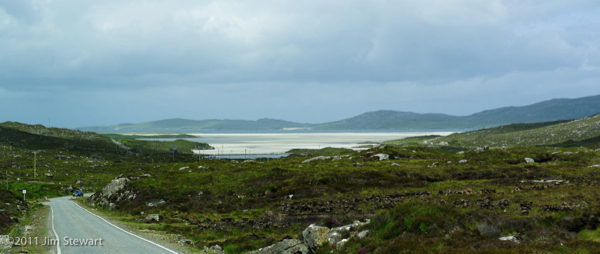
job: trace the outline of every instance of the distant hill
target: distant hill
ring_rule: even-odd
[[[102,132],[118,130],[120,131],[127,130],[162,129],[197,129],[220,130],[278,130],[286,128],[307,128],[311,125],[273,119],[260,119],[256,121],[240,120],[189,120],[176,118],[150,122],[146,122],[137,124],[122,124],[109,126],[83,127],[77,129],[89,131],[98,131]]]
[[[587,117],[595,114],[600,113],[600,95],[573,99],[555,99],[526,106],[516,107],[506,107],[484,111],[467,116],[454,116],[442,114],[423,114],[385,110],[365,113],[351,118],[333,122],[315,125],[311,128],[318,129],[329,129],[333,130],[338,129],[376,129],[380,130],[405,129],[476,129],[487,128],[517,123],[533,123],[575,119]]]
[[[378,111],[365,113],[354,117],[338,121],[311,126],[313,129],[334,130],[341,130],[345,129],[352,130],[367,130],[422,129],[467,129],[474,128],[468,123],[463,121],[461,117],[442,114],[421,114],[409,112],[402,112],[387,110]]]
[[[165,129],[248,130],[280,130],[286,128],[307,128],[321,130],[378,130],[443,129],[477,129],[488,128],[518,123],[533,123],[575,119],[587,117],[595,114],[600,113],[600,95],[592,96],[574,99],[554,99],[520,107],[506,107],[484,111],[467,116],[456,116],[430,113],[424,114],[387,110],[369,112],[343,120],[319,124],[305,124],[273,119],[261,119],[256,121],[238,120],[201,120],[171,119],[135,124],[123,124],[99,127],[83,127],[78,129],[82,130],[103,132],[152,129],[156,130]]]

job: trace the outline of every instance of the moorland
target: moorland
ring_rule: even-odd
[[[290,151],[290,156],[278,159],[235,160],[231,159],[200,159],[182,149],[177,154],[169,152],[170,147],[209,148],[210,144],[176,141],[146,141],[127,136],[106,136],[95,133],[7,122],[0,124],[0,160],[2,199],[0,206],[0,234],[18,235],[24,218],[39,206],[32,201],[69,194],[75,189],[96,193],[90,198],[81,198],[80,202],[135,229],[163,233],[196,252],[218,244],[227,253],[245,253],[292,240],[306,243],[306,228],[333,229],[361,221],[353,231],[341,231],[339,238],[326,237],[309,251],[315,253],[459,253],[513,253],[594,253],[600,251],[600,127],[600,115],[571,121],[510,125],[441,137],[435,136],[417,137],[385,142],[361,151],[330,148]],[[28,201],[23,201],[21,189],[28,189]]]

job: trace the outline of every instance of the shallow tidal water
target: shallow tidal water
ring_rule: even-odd
[[[428,135],[439,135],[446,136],[454,132],[388,132],[358,133],[353,132],[345,133],[340,133],[335,133],[187,133],[198,137],[194,138],[186,138],[186,140],[197,142],[207,143],[216,149],[214,150],[204,150],[200,153],[207,155],[213,155],[220,154],[225,156],[230,155],[247,156],[251,154],[256,155],[263,154],[281,154],[292,149],[319,149],[327,147],[355,149],[367,142],[373,142],[378,143],[389,140],[401,139],[408,137]]]

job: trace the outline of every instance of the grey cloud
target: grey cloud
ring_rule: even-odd
[[[198,108],[220,103],[229,104],[229,118],[279,117],[284,119],[311,122],[334,120],[366,111],[386,108],[409,111],[466,114],[478,111],[467,103],[474,103],[484,108],[529,102],[563,96],[583,96],[600,92],[588,83],[598,79],[600,34],[600,3],[590,0],[560,1],[487,0],[477,1],[439,0],[415,1],[235,1],[231,0],[205,1],[57,1],[5,1],[0,6],[0,106],[17,98],[55,105],[46,110],[59,109],[77,115],[66,102],[84,105],[87,110],[105,118],[124,119],[135,116],[142,120],[167,118],[181,106],[189,105]],[[237,102],[249,105],[241,115],[234,110]],[[153,105],[145,99],[163,97],[169,99]],[[454,104],[449,102],[462,94],[472,96]],[[532,90],[515,97],[514,91],[524,87]],[[579,91],[568,92],[568,84],[578,84]],[[124,111],[112,104],[131,104]],[[3,119],[23,116],[4,114]],[[196,119],[216,115],[197,115]],[[492,98],[488,93],[505,96]],[[112,109],[123,113],[108,114]],[[430,103],[431,98],[436,98],[437,104]],[[322,106],[332,110],[323,113]]]

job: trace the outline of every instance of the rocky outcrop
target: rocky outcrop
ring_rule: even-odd
[[[222,248],[218,245],[215,245],[211,247],[210,248],[205,246],[203,250],[199,253],[208,254],[225,254],[225,253]]]
[[[307,254],[311,253],[306,245],[301,241],[297,239],[286,239],[282,241],[270,246],[260,249],[256,251],[250,252],[250,254]]]
[[[385,160],[387,160],[391,157],[387,154],[381,153],[380,154],[376,154],[370,157],[377,157],[380,161]]]
[[[330,234],[331,229],[321,226],[311,225],[303,231],[302,234],[305,243],[309,250],[314,251],[325,243],[328,242]]]
[[[351,224],[329,229],[331,228],[312,224],[308,227],[300,234],[301,239],[285,239],[275,244],[249,253],[254,254],[307,254],[314,253],[319,248],[328,242],[330,246],[334,246],[339,249],[349,240],[347,239],[356,237],[360,239],[365,239],[370,231],[366,230],[359,232],[356,231],[362,226],[371,222],[369,219],[365,222],[355,221]],[[350,237],[343,239],[344,235]]]
[[[152,176],[148,174],[143,174],[139,177],[118,177],[114,179],[100,191],[92,195],[88,200],[89,204],[92,206],[101,205],[107,207],[112,203],[117,203],[122,200],[127,199],[132,200],[136,198],[136,194],[129,191],[123,191],[124,189],[130,181],[135,180],[142,178],[147,178]],[[161,200],[156,202],[150,202],[149,207],[152,206],[161,205],[165,203],[165,201]],[[110,208],[113,209],[118,209],[117,205]]]
[[[163,217],[158,214],[148,214],[145,219],[147,220],[145,221],[152,222],[160,222],[162,218]]]
[[[524,159],[526,163],[535,163],[535,160],[531,158],[526,158]]]

